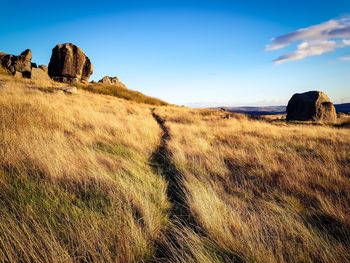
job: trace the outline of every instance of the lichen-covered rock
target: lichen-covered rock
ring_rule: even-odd
[[[88,82],[90,76],[93,72],[93,68],[92,64],[90,60],[84,53],[80,48],[73,44],[69,43],[61,44],[55,46],[52,51],[52,55],[49,64],[48,69],[48,73],[51,78],[56,81],[69,83],[80,82]]]
[[[32,77],[31,76],[32,66],[31,60],[32,58],[32,54],[30,49],[27,49],[19,55],[17,56],[0,52],[0,62],[2,66],[3,67],[7,69],[12,75],[21,76],[28,78]]]
[[[312,121],[336,122],[337,118],[336,112],[335,108],[333,104],[325,93],[318,91],[308,91],[310,92],[300,93],[294,94],[288,103],[287,110],[287,115],[286,119],[289,120]]]

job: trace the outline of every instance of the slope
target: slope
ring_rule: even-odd
[[[166,194],[166,184],[163,178],[154,172],[148,161],[159,142],[160,130],[147,105],[130,102],[108,96],[96,95],[81,90],[78,95],[70,95],[43,92],[25,87],[39,85],[28,81],[11,80],[3,83],[0,89],[0,247],[0,262],[132,262],[145,261],[154,255],[154,243],[168,223],[168,211],[170,207]]]

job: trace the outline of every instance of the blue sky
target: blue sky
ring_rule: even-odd
[[[79,46],[91,60],[94,66],[94,73],[90,79],[98,80],[105,75],[116,76],[130,88],[180,105],[201,106],[285,105],[294,93],[312,90],[320,90],[326,92],[334,103],[350,102],[350,46],[347,41],[350,37],[343,33],[334,41],[334,35],[323,38],[317,34],[317,27],[332,28],[334,23],[326,23],[332,19],[338,27],[346,27],[349,21],[341,22],[350,15],[350,0],[271,1],[254,0],[236,1],[180,1],[63,1],[58,2],[44,1],[8,1],[2,4],[3,10],[9,10],[1,13],[3,22],[0,28],[0,51],[17,55],[27,48],[32,49],[33,61],[39,64],[48,64],[52,49],[56,44],[70,42]],[[302,34],[297,30],[308,27],[310,34]],[[285,35],[291,32],[296,32],[291,35]]]

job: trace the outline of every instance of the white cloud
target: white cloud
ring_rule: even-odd
[[[298,30],[278,37],[271,40],[271,44],[266,46],[265,50],[269,51],[281,49],[296,41],[302,41],[302,43],[298,45],[297,50],[294,51],[281,56],[274,61],[275,64],[280,64],[289,61],[302,59],[311,56],[319,55],[333,51],[337,48],[341,48],[350,45],[350,35],[350,17],[336,20],[333,19],[323,23]]]
[[[350,45],[350,39],[343,39],[342,42],[343,43],[339,45],[339,47],[343,47],[348,46]]]
[[[350,56],[348,56],[340,58],[340,60],[345,61],[350,61]]]
[[[297,60],[305,58],[309,56],[320,55],[325,53],[334,51],[336,46],[336,42],[334,41],[313,41],[311,42],[304,42],[299,45],[298,46],[297,50],[293,52],[285,54],[286,55],[281,56],[275,60],[274,61],[275,64],[280,64],[287,61]]]

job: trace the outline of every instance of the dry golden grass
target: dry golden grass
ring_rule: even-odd
[[[287,124],[283,122],[273,122],[250,120],[244,115],[235,115],[230,119],[224,119],[225,113],[207,110],[199,111],[165,107],[155,111],[166,120],[165,124],[170,131],[171,137],[168,146],[171,151],[173,161],[179,171],[181,183],[185,186],[185,198],[198,225],[203,230],[202,241],[197,241],[197,251],[191,255],[192,261],[209,262],[236,260],[250,262],[350,262],[350,130],[321,126]],[[209,238],[214,248],[209,254],[206,246]],[[197,235],[193,234],[191,239],[186,239],[193,241]],[[204,247],[200,250],[198,242]]]
[[[350,130],[346,124],[349,120],[348,116],[342,116],[338,124],[333,126],[290,123],[274,118],[253,119],[243,114],[232,114],[211,110],[195,110],[177,107],[155,107],[154,112],[163,118],[170,134],[161,145],[162,131],[153,116],[151,106],[104,95],[97,95],[81,90],[78,95],[42,92],[63,85],[59,83],[17,79],[1,74],[0,94],[0,262],[202,262],[350,262]],[[168,155],[163,158],[155,158],[156,152]],[[182,189],[176,194],[175,181]],[[180,195],[184,200],[177,203]]]
[[[98,83],[90,83],[86,84],[75,84],[78,88],[94,93],[108,95],[139,103],[143,103],[152,105],[161,106],[165,106],[169,104],[159,99],[153,97],[147,96],[140,92],[131,90],[126,87],[123,83],[113,84],[110,85]]]
[[[25,89],[30,81],[6,81],[5,87],[0,90],[0,220],[0,262],[133,262],[150,259],[154,252],[153,242],[158,239],[161,232],[167,225],[169,204],[165,193],[166,183],[160,175],[154,173],[149,163],[150,156],[159,143],[160,130],[153,118],[148,107],[106,96],[98,96],[81,91],[79,95],[52,94],[30,89]]]

